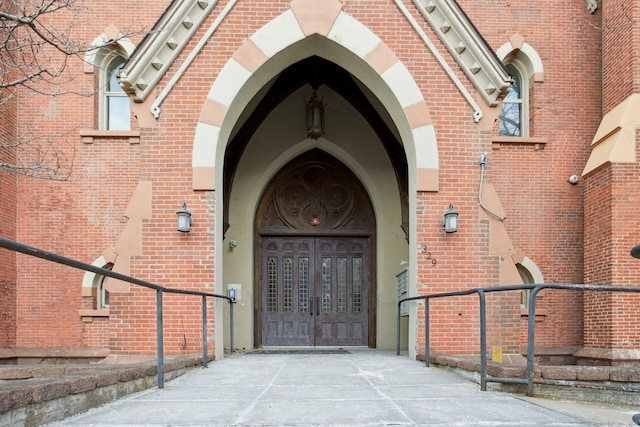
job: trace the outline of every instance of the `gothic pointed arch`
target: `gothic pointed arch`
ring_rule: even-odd
[[[222,175],[218,175],[225,163],[225,153],[234,126],[255,94],[255,88],[264,86],[274,79],[280,71],[322,50],[322,57],[346,70],[367,87],[384,87],[382,91],[376,94],[390,114],[400,132],[402,146],[407,158],[410,185],[418,191],[439,191],[439,164],[437,142],[429,111],[419,88],[409,71],[390,49],[373,32],[342,10],[339,2],[327,1],[316,5],[313,14],[304,13],[304,8],[293,7],[259,29],[245,42],[221,70],[213,84],[203,105],[194,138],[192,161],[193,188],[199,190],[213,190],[221,186]]]

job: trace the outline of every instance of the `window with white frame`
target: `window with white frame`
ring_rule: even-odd
[[[85,72],[95,75],[96,103],[97,110],[96,114],[97,128],[101,130],[131,130],[131,111],[129,98],[118,82],[118,75],[127,60],[136,48],[131,41],[123,35],[113,26],[109,26],[104,33],[97,37],[91,44],[92,48],[85,55]]]
[[[544,278],[542,273],[538,266],[528,257],[524,256],[520,263],[517,263],[516,266],[522,280],[523,284],[539,284],[544,283]],[[521,299],[520,303],[521,309],[528,309],[531,291],[531,290],[521,290]]]
[[[527,100],[528,89],[523,78],[523,73],[514,64],[507,64],[506,68],[512,78],[512,85],[511,89],[502,102],[500,118],[500,135],[516,137],[527,135],[528,111],[528,104]]]
[[[86,297],[90,297],[92,301],[91,306],[91,310],[108,310],[110,302],[109,293],[106,284],[108,278],[103,275],[88,271],[86,271],[83,277],[82,284],[82,295]],[[112,270],[114,265],[112,262],[108,262],[102,255],[91,264],[94,266],[108,270]]]
[[[118,74],[122,68],[125,62],[125,58],[117,54],[108,64],[104,74],[104,88],[102,98],[103,105],[102,112],[104,127],[107,130],[130,130],[130,107],[129,98],[120,85],[118,81]]]
[[[511,41],[502,46],[496,53],[503,63],[507,71],[512,78],[512,88],[502,101],[499,123],[499,135],[506,137],[530,137],[531,127],[535,121],[535,117],[531,115],[531,97],[535,96],[535,86],[532,85],[543,81],[544,71],[541,59],[535,50],[519,36],[514,36]]]
[[[109,292],[106,288],[105,285],[107,277],[100,275],[96,275],[96,305],[97,309],[109,309]],[[103,268],[110,270],[113,268],[113,264],[109,263]]]

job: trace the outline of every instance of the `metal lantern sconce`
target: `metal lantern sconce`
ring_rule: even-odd
[[[319,139],[324,133],[324,107],[323,100],[319,98],[315,89],[314,90],[311,99],[305,103],[305,121],[308,137],[315,140]]]
[[[444,212],[442,218],[442,224],[444,228],[445,233],[453,233],[457,232],[458,226],[458,211],[457,213],[451,203],[448,208]]]
[[[190,230],[192,223],[192,211],[187,209],[186,205],[183,201],[182,207],[177,213],[178,223],[177,230],[181,232],[186,233],[190,232]]]

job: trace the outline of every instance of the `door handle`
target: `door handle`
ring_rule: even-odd
[[[320,297],[316,297],[316,315],[319,316],[320,314]]]
[[[314,313],[313,312],[314,304],[313,306],[314,299],[313,297],[309,297],[310,310],[308,311],[310,311],[310,315],[313,316]]]

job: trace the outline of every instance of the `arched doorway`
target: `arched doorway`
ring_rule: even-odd
[[[285,166],[269,184],[260,201],[256,217],[255,276],[254,311],[255,315],[254,346],[375,346],[375,294],[375,218],[371,202],[361,183],[341,162],[320,150],[314,149],[298,157]]]

